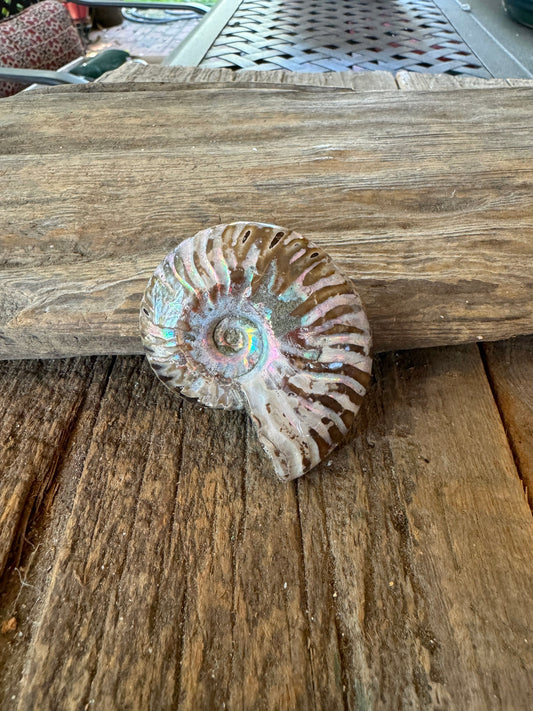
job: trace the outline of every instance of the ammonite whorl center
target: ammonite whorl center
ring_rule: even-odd
[[[299,234],[273,225],[243,222],[209,228],[182,242],[157,268],[143,296],[140,318],[141,332],[149,362],[168,387],[207,406],[229,409],[247,409],[263,447],[271,459],[278,476],[284,480],[296,478],[316,465],[347,437],[369,380],[371,367],[369,326],[358,296],[350,280],[339,271],[328,255]]]
[[[237,319],[223,319],[215,328],[213,336],[216,347],[224,354],[230,354],[237,353],[243,349],[248,340],[245,334],[245,329],[241,325]]]
[[[261,331],[257,324],[244,316],[228,316],[219,321],[215,326],[213,331],[212,340],[215,348],[221,356],[223,365],[221,369],[226,377],[237,377],[249,372],[257,365],[261,358],[263,351],[263,341]]]

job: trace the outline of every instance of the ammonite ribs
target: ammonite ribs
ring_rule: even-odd
[[[301,476],[329,455],[346,437],[365,393],[371,370],[369,326],[358,296],[350,282],[323,251],[298,234],[277,226],[241,222],[209,228],[182,242],[157,268],[145,292],[141,307],[141,330],[148,359],[160,379],[170,388],[209,407],[246,410],[251,417],[259,439],[280,479],[288,480]]]

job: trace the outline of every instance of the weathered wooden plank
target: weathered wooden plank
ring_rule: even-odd
[[[533,341],[530,337],[484,345],[483,350],[486,365],[491,384],[512,449],[515,461],[523,481],[531,508],[533,509]]]
[[[128,680],[150,656],[150,647],[164,647],[164,637],[170,635],[179,640],[177,618],[180,613],[181,575],[173,576],[175,609],[166,608],[166,629],[151,630],[153,622],[149,609],[133,616],[138,606],[165,580],[164,568],[170,555],[169,572],[173,572],[174,551],[167,546],[171,530],[180,454],[180,412],[178,407],[165,413],[166,429],[176,435],[173,446],[162,452],[165,443],[152,428],[152,422],[158,415],[158,405],[152,393],[153,380],[139,372],[139,361],[126,359],[116,366],[112,373],[96,425],[74,505],[78,524],[71,518],[67,525],[63,550],[58,559],[73,554],[52,573],[52,589],[62,585],[69,599],[49,599],[47,604],[61,607],[62,619],[76,617],[79,621],[74,631],[75,643],[65,641],[72,631],[62,624],[50,653],[55,656],[59,647],[67,648],[78,668],[75,679],[67,690],[48,678],[49,690],[39,687],[45,680],[47,666],[55,661],[43,648],[38,659],[30,659],[37,675],[32,691],[33,697],[48,696],[36,705],[48,708],[55,704],[66,708],[84,708],[91,700],[91,684],[96,672],[98,654],[93,645],[96,636],[103,658],[110,651],[102,639],[104,630],[116,637],[124,633],[138,640],[139,645],[124,647],[113,661],[115,665],[131,660],[130,654],[137,652],[137,661],[131,663]],[[163,678],[161,669],[167,662],[157,655],[158,661],[152,668],[154,685],[159,678],[165,691],[165,677],[179,672],[178,660],[169,657]],[[127,684],[118,691],[117,705],[128,693],[138,694],[138,703],[147,701],[142,686],[145,674],[140,674],[138,681],[129,692]],[[132,556],[137,562],[135,569],[139,576],[124,605],[120,592],[128,582]],[[144,478],[147,457],[153,462],[153,477]],[[39,634],[46,634],[46,621],[39,624]],[[140,537],[132,541],[131,532],[134,527]],[[158,467],[158,453],[162,455],[163,460]],[[162,398],[161,406],[168,404],[168,399]],[[77,524],[84,527],[78,531],[73,530]],[[67,579],[61,567],[69,571]],[[76,538],[81,548],[72,544]]]
[[[396,80],[400,89],[405,90],[425,91],[430,90],[476,89],[502,88],[515,85],[510,80],[499,78],[492,78],[488,79],[479,77],[471,76],[436,75],[404,71],[406,70],[402,70],[396,73]],[[533,80],[517,80],[520,82],[515,86],[526,86],[533,87]]]
[[[533,169],[528,89],[437,92],[328,92],[315,97],[311,91],[198,88],[181,90],[179,103],[171,93],[146,92],[141,103],[135,93],[56,95],[11,99],[2,104],[0,148],[3,174],[3,209],[0,225],[1,356],[6,358],[138,352],[137,310],[140,294],[152,269],[181,239],[208,225],[245,218],[278,223],[301,231],[329,251],[343,269],[355,279],[368,310],[378,350],[502,338],[533,331],[530,279]],[[75,114],[77,131],[71,132],[71,115]]]
[[[339,89],[352,89],[352,87],[339,86],[322,83],[303,84],[295,83],[288,86],[285,81],[280,85],[269,76],[262,82],[250,81],[245,77],[240,81],[236,81],[233,73],[229,80],[210,79],[206,77],[194,82],[188,80],[167,82],[154,80],[140,81],[132,81],[129,77],[125,81],[89,83],[91,84],[46,86],[32,92],[34,100],[37,95],[81,94],[109,94],[137,92],[176,92],[185,89],[192,90],[196,89],[204,91],[208,89],[214,89],[218,91],[228,89],[266,89],[270,90],[277,89],[291,90],[295,87],[302,91],[313,93],[333,92]],[[204,69],[205,74],[214,74],[220,70]]]
[[[334,458],[331,466],[298,482],[305,560],[310,560],[309,589],[317,584],[319,592],[308,608],[318,630],[328,616],[328,606],[334,606],[347,708],[431,708],[530,708],[532,695],[530,634],[533,579],[528,552],[532,546],[533,527],[512,456],[475,347],[386,355],[376,363],[376,390],[365,408],[353,449],[347,447]],[[327,546],[321,575],[316,576],[316,538]]]
[[[26,666],[19,708],[82,708],[93,699],[107,709],[182,708],[211,708],[214,704],[242,708],[244,679],[248,698],[279,700],[279,707],[293,708],[292,699],[303,700],[302,708],[312,708],[313,691],[301,605],[303,578],[298,550],[299,530],[294,488],[280,487],[251,442],[239,448],[245,426],[242,415],[200,410],[171,397],[138,359],[120,359],[111,375],[73,508],[55,564],[46,602]],[[282,683],[288,659],[293,659],[294,673]],[[59,630],[53,615],[59,614],[64,623]]]
[[[0,493],[0,576],[11,552],[16,565],[20,556],[29,519],[36,516],[48,493],[53,490],[56,471],[68,448],[74,430],[78,425],[79,412],[89,399],[92,404],[102,391],[110,364],[107,359],[78,359],[67,361],[12,363],[5,362],[0,364]]]
[[[376,363],[377,383],[370,394],[354,442],[297,483],[281,486],[260,453],[243,415],[198,409],[171,397],[138,358],[119,358],[110,376],[68,523],[59,541],[50,581],[34,626],[20,688],[12,688],[20,709],[120,709],[277,708],[282,709],[351,708],[529,708],[531,701],[531,570],[525,553],[533,543],[531,517],[476,346],[383,356]]]
[[[0,582],[0,708],[13,708],[13,696],[18,690],[27,651],[39,617],[65,524],[68,519],[100,406],[113,358],[88,358],[65,361],[2,363],[1,368],[8,383],[0,394],[4,416],[2,438],[8,435],[8,423],[15,422],[12,433],[0,460],[2,495],[13,482],[22,482],[34,476],[25,502],[17,492],[18,500],[13,497],[7,510],[14,514],[14,503],[18,503],[21,514],[13,535],[8,563]],[[9,393],[17,393],[16,401]],[[7,525],[15,525],[11,519]]]
[[[513,87],[531,87],[533,84],[533,79],[521,78],[508,78],[506,80],[509,85]]]
[[[393,75],[389,72],[382,71],[368,72],[320,72],[316,73],[302,72],[294,72],[286,70],[239,70],[233,72],[234,83],[247,83],[251,81],[257,83],[266,82],[279,83],[283,85],[300,86],[312,86],[351,89],[355,91],[397,90],[397,86]]]
[[[101,83],[162,83],[227,83],[263,85],[317,86],[352,89],[357,91],[378,90],[394,90],[398,88],[393,74],[385,71],[365,72],[327,72],[319,73],[293,72],[285,70],[238,70],[175,66],[145,65],[126,63],[116,70],[107,74],[102,78]]]

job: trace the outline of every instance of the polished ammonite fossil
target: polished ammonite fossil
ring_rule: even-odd
[[[315,466],[346,438],[368,384],[371,369],[369,324],[351,280],[342,274],[325,252],[295,232],[274,225],[242,222],[208,228],[185,240],[162,261],[149,282],[141,304],[140,325],[148,360],[160,379],[171,389],[208,407],[247,410],[261,444],[272,461],[276,473],[282,481],[297,478]]]

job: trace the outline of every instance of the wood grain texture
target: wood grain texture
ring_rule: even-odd
[[[12,633],[0,649],[0,696],[16,709],[159,709],[376,709],[407,708],[530,709],[532,701],[531,608],[532,573],[527,553],[533,544],[533,524],[477,347],[468,347],[384,355],[376,360],[376,383],[369,396],[354,440],[309,475],[285,487],[277,482],[242,414],[203,410],[175,398],[161,386],[140,358],[118,358],[110,372],[71,498],[60,496],[74,461],[65,461],[56,504],[29,537],[44,540],[56,517],[67,518],[54,539],[51,569],[38,568],[29,581],[39,592],[29,620],[19,602],[6,609],[0,596],[0,618],[15,616],[28,638],[24,646]],[[15,666],[23,671],[17,677],[6,673]]]
[[[397,90],[395,89],[421,91],[432,90],[443,91],[459,89],[518,87],[533,87],[533,79],[487,79],[471,76],[455,76],[444,74],[426,74],[401,70],[395,74],[384,71],[373,71],[355,72],[351,71],[311,73],[282,70],[250,70],[214,69],[202,67],[163,66],[126,63],[117,69],[104,75],[98,82],[103,83],[155,83],[159,84],[174,83],[209,83],[218,82],[225,84],[230,82],[252,84],[283,84],[295,86],[318,86],[351,89],[358,91]],[[74,87],[62,87],[68,91],[72,91]]]
[[[143,91],[141,101],[136,93],[119,90],[122,85],[101,85],[86,92],[20,96],[2,103],[0,110],[3,198],[0,222],[0,355],[5,358],[139,352],[137,305],[150,272],[180,240],[209,225],[246,218],[277,223],[300,231],[329,251],[341,268],[354,278],[369,313],[377,350],[497,339],[533,331],[531,287],[533,150],[530,142],[532,89],[522,88],[436,92],[355,92],[313,87],[311,91],[279,87],[255,89],[235,83],[229,89],[198,85],[178,91]]]
[[[114,358],[87,358],[55,361],[31,361],[0,364],[2,387],[0,391],[0,410],[2,414],[2,445],[0,458],[0,512],[2,519],[3,556],[8,562],[0,582],[0,708],[13,708],[12,697],[20,682],[26,653],[30,644],[55,559],[58,543],[64,532],[92,436],[92,432]],[[11,621],[11,631],[4,633],[3,629],[5,621]],[[6,533],[12,538],[9,551]]]
[[[472,76],[466,76],[438,75],[400,70],[395,76],[398,86],[402,90],[413,90],[417,91],[424,90],[441,90],[470,89],[479,88],[483,89],[494,88],[502,88],[510,86],[514,86],[533,87],[533,80],[529,79],[515,79],[493,78],[488,79]]]
[[[532,523],[476,348],[456,349],[387,355],[377,362],[375,398],[367,403],[366,418],[360,425],[353,452],[347,447],[334,463],[334,486],[324,476],[318,487],[302,480],[300,502],[305,490],[311,497],[302,520],[309,516],[308,541],[316,537],[318,511],[324,508],[322,529],[329,540],[332,571],[331,593],[335,601],[348,708],[474,708],[526,708],[531,704],[529,673],[531,619],[522,602],[531,599],[532,570],[522,541],[509,546],[504,538],[531,534]],[[519,646],[511,659],[500,651],[512,638]]]
[[[54,480],[61,452],[67,450],[74,428],[78,426],[79,413],[88,399],[93,402],[95,396],[89,397],[95,387],[100,395],[97,383],[102,381],[106,366],[106,359],[83,361],[79,360],[15,363],[4,362],[0,364],[0,477],[0,576],[11,551],[16,565],[20,556],[29,519],[36,517],[46,497],[54,487]]]
[[[517,467],[521,475],[530,505],[533,511],[533,340],[529,337],[503,342],[484,345],[483,352],[487,370],[496,401],[509,438]]]
[[[101,79],[100,83],[155,83],[159,84],[174,83],[185,84],[183,83],[200,84],[217,82],[223,84],[229,83],[262,85],[269,84],[305,87],[313,86],[350,89],[358,91],[393,90],[398,89],[394,74],[385,71],[365,72],[323,72],[319,73],[295,72],[284,70],[249,70],[213,69],[202,67],[165,66],[153,65],[141,65],[130,62],[124,64],[116,70],[107,74]]]

